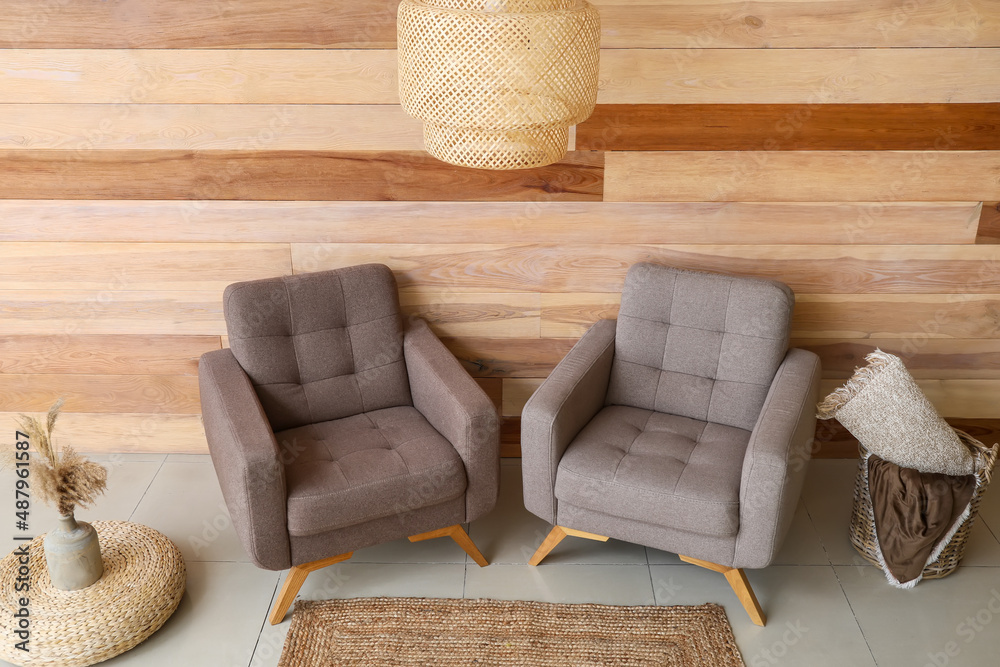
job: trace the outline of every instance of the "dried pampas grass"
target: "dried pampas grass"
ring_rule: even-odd
[[[64,401],[60,399],[50,409],[44,422],[35,417],[21,414],[18,419],[19,428],[29,436],[29,441],[41,459],[33,457],[31,463],[31,476],[34,495],[47,504],[54,504],[61,515],[66,516],[73,514],[75,506],[88,507],[106,490],[107,471],[104,467],[85,458],[68,445],[58,448],[53,441],[52,434]],[[4,454],[3,467],[13,467],[16,452],[8,451]]]

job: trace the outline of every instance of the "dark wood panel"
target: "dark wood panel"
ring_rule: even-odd
[[[590,118],[577,127],[577,150],[985,150],[1000,150],[1000,103],[960,104],[599,104]]]
[[[294,200],[600,201],[603,189],[603,153],[571,152],[559,163],[529,170],[491,171],[463,168],[444,163],[420,151],[381,152],[209,151],[142,150],[130,151],[0,150],[0,199],[105,199],[182,200],[197,199]],[[197,215],[197,204],[189,204],[189,215]]]
[[[363,2],[320,2],[316,0],[292,0],[284,2],[269,0],[240,0],[236,2],[193,2],[189,0],[135,0],[39,2],[35,0],[1,0],[0,44],[9,48],[175,48],[290,47],[395,48],[397,3],[393,0],[367,0]]]
[[[858,457],[858,442],[837,420],[817,421],[817,426],[812,457],[818,459],[852,459]],[[1000,419],[948,419],[949,424],[968,433],[988,446],[1000,441]],[[505,417],[501,427],[501,456],[521,457],[520,429],[521,417]]]
[[[441,339],[449,349],[463,364],[469,373],[476,377],[521,377],[534,378],[547,376],[578,340],[571,338],[498,338],[475,337],[446,337]]]
[[[1000,202],[983,202],[979,223],[977,239],[976,243],[995,244],[1000,244]]]

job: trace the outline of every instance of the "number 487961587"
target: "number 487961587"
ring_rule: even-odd
[[[27,530],[30,504],[29,480],[30,468],[29,435],[16,430],[16,461],[15,465],[17,478],[15,486],[15,502],[17,522],[17,527],[22,530]]]

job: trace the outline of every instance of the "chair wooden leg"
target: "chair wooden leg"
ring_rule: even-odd
[[[269,620],[271,625],[276,625],[282,621],[309,573],[336,563],[344,561],[351,558],[353,551],[328,558],[306,563],[292,567],[287,575],[281,590],[270,615]]]
[[[529,565],[536,566],[567,536],[572,536],[604,542],[608,541],[608,537],[557,525],[555,525],[529,561]]]
[[[724,574],[727,580],[751,619],[758,626],[766,626],[766,617],[743,570],[738,568],[734,568],[690,557],[679,555],[680,560]]]
[[[408,537],[411,542],[416,542],[446,536],[450,537],[481,567],[486,567],[489,563],[477,548],[461,525],[456,524],[448,527]]]

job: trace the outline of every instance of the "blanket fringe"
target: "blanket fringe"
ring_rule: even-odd
[[[863,367],[855,368],[855,372],[849,380],[826,397],[817,407],[817,418],[825,420],[833,418],[840,409],[856,396],[890,364],[896,357],[877,348],[873,352],[868,354],[864,359],[869,363]]]

